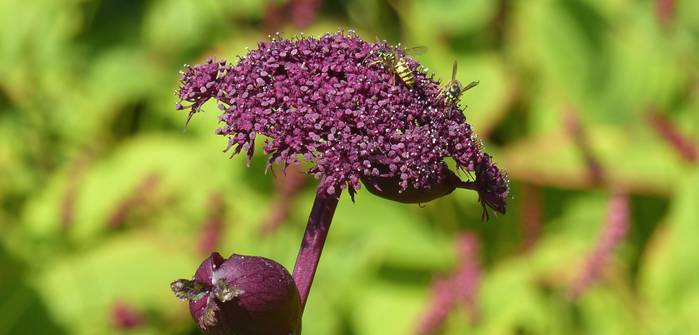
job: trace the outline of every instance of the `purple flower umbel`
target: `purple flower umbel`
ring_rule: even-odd
[[[203,103],[212,98],[220,103],[222,127],[216,133],[229,137],[227,149],[234,155],[245,149],[249,161],[258,133],[265,136],[264,152],[270,155],[268,163],[296,164],[301,156],[315,165],[308,171],[320,180],[320,188],[332,194],[346,187],[353,198],[362,180],[372,193],[398,201],[411,203],[426,202],[449,193],[457,187],[475,189],[479,194],[481,202],[497,212],[504,213],[508,187],[506,179],[486,153],[482,152],[460,108],[438,97],[440,93],[439,83],[418,70],[420,64],[409,58],[404,59],[416,77],[412,89],[395,78],[395,74],[380,64],[373,64],[380,50],[392,50],[402,57],[403,51],[383,43],[369,43],[352,34],[325,34],[320,39],[304,38],[293,40],[274,39],[270,42],[262,42],[233,66],[224,61],[212,61],[185,69],[179,94],[181,100],[191,102],[190,106],[177,105],[181,109],[189,109],[191,114],[198,112]],[[445,160],[448,156],[455,161],[457,170],[474,173],[475,179],[464,183],[446,167]]]
[[[368,43],[354,34],[335,33],[318,38],[280,39],[260,43],[257,49],[240,58],[235,65],[222,61],[210,60],[204,64],[185,68],[177,108],[190,110],[188,119],[210,99],[218,101],[222,113],[219,118],[223,125],[216,133],[229,137],[226,151],[232,150],[232,156],[246,150],[248,163],[254,153],[256,136],[264,135],[264,152],[269,155],[268,168],[275,163],[284,166],[298,164],[301,158],[313,164],[309,171],[320,182],[293,272],[293,278],[299,293],[301,310],[305,305],[328,231],[342,190],[347,189],[352,199],[362,182],[372,194],[392,200],[407,203],[424,203],[448,194],[458,188],[477,190],[486,216],[488,207],[497,212],[505,213],[508,190],[507,180],[488,155],[482,151],[459,106],[442,94],[439,83],[421,71],[418,62],[406,57],[402,49],[383,43]],[[394,53],[414,76],[407,85],[403,69],[400,78],[385,61],[387,53]],[[446,159],[453,159],[457,171],[464,172],[473,179],[464,182],[447,166]],[[241,323],[240,327],[246,327],[247,321],[238,319],[232,314],[223,322]],[[209,314],[212,318],[202,318],[213,324],[216,314]]]

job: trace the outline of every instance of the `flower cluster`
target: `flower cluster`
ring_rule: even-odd
[[[460,107],[441,98],[439,82],[422,72],[419,64],[406,56],[401,48],[382,43],[368,43],[352,33],[334,33],[317,38],[279,39],[259,43],[258,48],[241,57],[235,65],[222,61],[211,60],[204,64],[186,68],[183,74],[178,109],[188,109],[191,114],[198,112],[203,103],[212,98],[218,101],[223,125],[216,133],[228,136],[228,149],[235,155],[245,150],[249,161],[254,152],[256,136],[264,135],[264,152],[269,155],[268,164],[296,165],[301,157],[314,165],[308,172],[320,180],[320,188],[332,194],[346,187],[352,197],[363,182],[373,193],[404,202],[425,202],[449,193],[458,187],[472,188],[478,191],[481,202],[498,212],[504,213],[508,187],[506,178],[487,154],[482,151]],[[403,59],[416,78],[412,87],[402,84],[391,69],[375,61],[378,53],[390,50]],[[446,165],[445,158],[453,158],[458,169],[476,177],[472,182],[462,182]],[[392,195],[385,192],[386,187],[396,189]],[[424,196],[408,197],[400,195],[417,193]],[[192,104],[187,106],[182,105],[182,100]]]

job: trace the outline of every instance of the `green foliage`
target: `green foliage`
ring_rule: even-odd
[[[476,299],[478,318],[472,319],[462,306],[450,314],[440,332],[446,334],[699,334],[698,230],[699,172],[647,118],[653,109],[695,148],[699,145],[699,8],[696,1],[676,0],[668,19],[662,19],[656,1],[590,0],[493,1],[481,0],[324,1],[310,27],[294,27],[287,7],[275,18],[270,8],[303,1],[213,1],[162,0],[125,2],[114,0],[26,1],[0,0],[0,334],[196,334],[186,304],[176,300],[167,286],[175,278],[190,277],[208,251],[198,247],[216,193],[223,198],[222,226],[214,247],[226,256],[233,252],[271,257],[291,269],[314,196],[312,178],[293,200],[281,226],[268,236],[259,229],[278,201],[272,174],[265,174],[261,147],[248,170],[241,156],[228,161],[224,138],[215,135],[217,106],[208,103],[184,131],[185,114],[174,109],[179,69],[212,56],[233,59],[274,31],[314,34],[352,27],[368,40],[385,39],[408,46],[427,45],[428,53],[416,57],[443,81],[449,80],[452,61],[458,60],[460,81],[480,80],[480,85],[461,96],[466,116],[496,162],[509,173],[513,190],[507,214],[482,223],[476,194],[462,190],[421,207],[387,202],[360,190],[355,204],[343,196],[330,232],[304,318],[304,334],[413,334],[431,299],[430,282],[458,267],[454,236],[463,231],[475,233],[480,239],[481,282]],[[631,196],[630,233],[605,262],[599,278],[576,300],[567,295],[605,226],[608,195],[621,190]],[[113,311],[116,302],[127,303],[146,323],[127,331],[114,326]],[[602,182],[589,180],[589,155],[603,169]],[[585,136],[577,141],[569,123],[572,116]],[[538,203],[538,229],[526,225]]]

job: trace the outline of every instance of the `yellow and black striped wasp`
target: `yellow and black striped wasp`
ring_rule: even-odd
[[[387,68],[405,84],[408,88],[412,88],[415,82],[415,77],[413,71],[408,66],[404,57],[400,57],[395,50],[392,50],[386,47],[381,47],[376,54],[376,59],[369,65],[381,64]],[[402,50],[405,55],[416,55],[421,54],[427,51],[426,47],[419,46]]]
[[[452,69],[452,73],[451,80],[447,83],[445,87],[440,93],[438,97],[444,96],[445,103],[450,104],[457,104],[459,101],[461,95],[466,91],[478,85],[480,81],[473,81],[464,87],[462,87],[461,83],[456,79],[457,67],[457,63],[458,62],[454,61]]]

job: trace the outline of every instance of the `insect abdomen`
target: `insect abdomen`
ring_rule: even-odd
[[[415,81],[415,79],[413,73],[407,65],[404,60],[405,59],[400,59],[397,63],[395,67],[395,71],[399,77],[408,87],[412,87]]]

